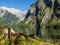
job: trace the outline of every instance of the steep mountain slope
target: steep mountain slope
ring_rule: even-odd
[[[34,35],[36,35],[43,38],[51,38],[49,37],[56,38],[60,38],[60,2],[59,4],[58,0],[39,0],[34,4],[32,4],[26,16],[25,21],[24,20],[22,24],[25,25],[22,27],[27,26],[25,29],[24,27],[25,34],[26,32],[26,30],[28,30],[27,33],[28,31],[31,35],[31,31],[32,33],[34,30]],[[27,27],[29,26],[29,28]],[[21,30],[23,30],[22,28]],[[20,23],[20,25],[21,25],[21,24]],[[26,29],[26,28],[27,28],[28,29]]]
[[[0,23],[7,24],[12,24],[10,25],[18,23],[24,20],[26,13],[13,8],[9,8],[2,6],[4,7],[0,7]],[[24,13],[25,13],[25,14],[24,15]]]

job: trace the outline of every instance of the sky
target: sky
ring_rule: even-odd
[[[9,8],[13,8],[18,9],[22,11],[26,11],[31,7],[29,6],[37,1],[38,0],[0,0],[0,7],[3,6],[5,6]]]

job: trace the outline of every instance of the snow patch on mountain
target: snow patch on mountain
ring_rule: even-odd
[[[27,11],[25,11],[23,12],[17,9],[13,8],[9,8],[5,6],[1,6],[3,7],[0,7],[0,9],[3,9],[5,11],[6,10],[11,13],[14,14],[18,17],[19,17],[21,21],[24,20],[25,16],[27,13]]]

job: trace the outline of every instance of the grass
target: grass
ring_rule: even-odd
[[[0,35],[0,39],[2,39],[2,35]]]
[[[16,41],[17,45],[59,45],[60,43],[60,39],[58,40],[54,39],[56,40],[48,39],[44,40],[37,37],[33,38],[29,37],[27,39],[23,36],[19,37],[16,39]],[[1,45],[9,45],[9,40],[7,39],[4,40],[4,39],[1,41],[0,42],[3,42],[1,43],[0,44]],[[15,40],[11,40],[11,45],[15,45]],[[2,37],[0,34],[0,39]]]

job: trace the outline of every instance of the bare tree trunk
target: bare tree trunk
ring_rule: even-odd
[[[10,30],[12,29],[8,28],[8,33],[9,45],[11,45],[10,34]]]
[[[8,38],[10,41],[10,28],[8,28]]]

